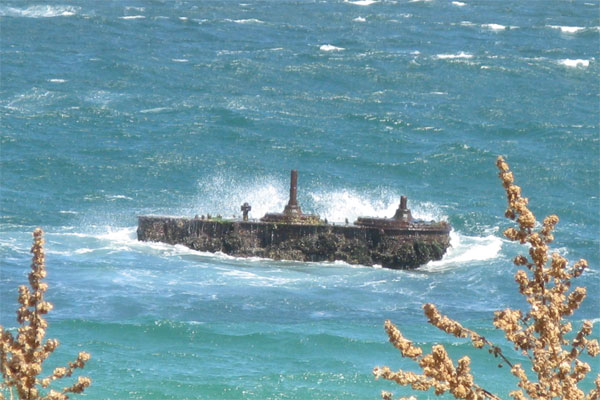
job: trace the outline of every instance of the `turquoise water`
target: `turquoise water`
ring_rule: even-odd
[[[513,280],[512,257],[525,250],[503,239],[505,199],[493,165],[498,154],[506,156],[536,215],[559,214],[555,248],[572,261],[586,257],[592,266],[578,283],[588,287],[588,298],[573,320],[599,319],[600,285],[599,4],[597,0],[569,1],[244,1],[78,1],[54,2],[3,1],[0,7],[1,208],[0,213],[0,325],[14,327],[18,285],[26,283],[32,230],[39,225],[46,231],[49,299],[53,304],[49,334],[63,343],[50,362],[62,365],[84,349],[93,355],[85,371],[93,380],[88,399],[377,399],[382,388],[406,395],[411,392],[372,378],[372,367],[413,368],[387,341],[382,322],[391,318],[407,336],[425,346],[444,342],[453,356],[470,355],[482,386],[505,397],[513,379],[488,356],[426,324],[420,306],[427,302],[502,344],[502,335],[490,325],[494,310],[523,305]],[[299,169],[299,201],[304,211],[316,212],[330,221],[354,220],[358,215],[391,216],[404,193],[416,217],[447,220],[453,225],[452,248],[443,260],[410,272],[357,266],[240,259],[192,251],[182,247],[136,242],[136,216],[147,213],[186,216],[209,213],[231,216],[248,200],[254,217],[282,209],[287,200],[289,169]],[[511,359],[521,360],[507,345],[503,347]]]

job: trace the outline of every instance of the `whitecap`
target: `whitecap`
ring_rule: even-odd
[[[473,54],[467,53],[461,51],[461,52],[454,54],[440,54],[436,55],[436,58],[441,59],[469,59],[473,58]]]
[[[364,22],[367,20],[363,17],[359,17],[361,16],[354,18],[353,21],[358,22]]]
[[[494,31],[501,31],[506,30],[506,26],[498,24],[490,23],[492,24],[481,24],[482,28],[488,29]]]
[[[123,195],[109,195],[105,196],[109,199],[114,200],[124,199],[127,200],[133,200],[133,198]]]
[[[585,28],[584,27],[572,26],[564,26],[552,25],[548,25],[548,27],[553,29],[557,29],[561,31],[561,33],[575,34],[576,33],[584,30]]]
[[[119,17],[119,19],[128,20],[143,19],[147,18],[145,16],[141,15],[132,15],[130,16],[125,16]]]
[[[55,83],[63,83],[67,82],[67,80],[58,78],[51,78],[53,79],[48,79],[48,82]]]
[[[589,60],[581,59],[563,59],[558,61],[559,64],[571,68],[586,68],[588,67],[590,62]]]
[[[190,61],[187,59],[174,59],[176,58],[170,60],[173,62],[182,63],[186,63]]]
[[[90,253],[94,251],[94,249],[86,248],[80,248],[82,249],[78,249],[73,252],[75,254],[85,254]]]
[[[495,259],[498,256],[502,247],[502,239],[494,235],[490,235],[483,237],[469,236],[463,235],[453,230],[450,233],[450,240],[451,246],[447,251],[442,260],[429,262],[424,266],[420,268],[420,270],[432,272],[438,272],[466,265],[472,262],[478,262]]]
[[[79,8],[71,6],[62,6],[40,5],[35,6],[31,6],[25,9],[22,9],[10,7],[6,7],[0,8],[0,16],[20,17],[35,18],[67,17],[76,15]]]
[[[466,6],[466,3],[458,1],[452,1],[452,3],[450,4],[460,7],[462,7]]]
[[[320,46],[320,50],[323,51],[329,52],[332,51],[342,51],[346,49],[339,47],[337,47],[329,44],[325,44]]]
[[[264,24],[265,22],[261,20],[255,18],[251,18],[249,19],[238,19],[236,20],[226,19],[227,22],[232,22],[240,24],[247,24],[251,23]]]
[[[345,0],[346,3],[352,4],[360,6],[368,6],[378,2],[379,1],[373,0],[359,0],[353,1]]]
[[[171,109],[167,107],[156,107],[158,108],[144,109],[139,112],[142,113],[158,113],[169,110]]]

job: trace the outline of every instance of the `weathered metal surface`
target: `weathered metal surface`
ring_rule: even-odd
[[[284,223],[305,224],[316,224],[321,223],[319,216],[310,214],[303,214],[297,200],[297,189],[298,175],[297,170],[292,170],[290,180],[290,195],[289,200],[282,213],[268,213],[260,220],[264,222]]]
[[[248,216],[250,210],[251,212],[251,205],[250,207],[249,203],[246,202],[241,206],[241,210],[243,214],[243,221],[248,221]]]
[[[302,215],[301,209],[297,201],[297,187],[298,175],[297,170],[291,170],[290,189],[290,195],[288,204],[284,208],[283,214],[287,216],[298,216]]]
[[[374,265],[397,269],[413,269],[430,261],[441,259],[449,244],[449,225],[444,222],[420,226],[416,225],[402,229],[393,228],[389,229],[350,225],[302,224],[292,224],[257,221],[236,221],[162,217],[163,216],[139,216],[137,238],[142,241],[154,241],[172,244],[181,244],[196,250],[214,252],[220,252],[241,257],[260,257],[281,260],[314,261],[328,261],[341,260],[351,264]]]
[[[407,207],[407,196],[401,196],[401,200],[398,208],[392,218],[381,218],[363,217],[359,217],[355,222],[356,225],[384,228],[404,228],[409,226],[415,222],[410,211]]]
[[[140,216],[138,221],[137,240],[162,242],[172,244],[181,244],[200,251],[221,252],[235,256],[248,257],[253,256],[286,260],[311,261],[329,261],[340,260],[352,264],[375,265],[398,269],[413,269],[430,261],[441,259],[449,245],[450,226],[445,222],[429,222],[415,221],[407,207],[407,198],[402,195],[399,207],[392,218],[378,218],[364,217],[358,218],[354,225],[334,225],[321,220],[318,215],[303,214],[297,200],[297,171],[292,169],[290,184],[290,198],[282,213],[268,213],[259,221],[248,220],[248,214],[252,207],[247,202],[241,206],[242,220],[225,220],[219,217],[212,219],[209,214],[206,218],[177,218],[157,216]]]

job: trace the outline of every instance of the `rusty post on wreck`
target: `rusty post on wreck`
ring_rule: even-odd
[[[298,174],[297,170],[291,170],[290,187],[290,196],[289,201],[285,208],[283,213],[286,215],[301,215],[302,213],[297,201],[297,188]]]
[[[248,214],[251,209],[251,206],[246,202],[241,206],[241,210],[243,213],[243,221],[248,221]]]
[[[413,219],[411,213],[411,212],[407,207],[407,196],[401,196],[400,204],[393,218],[396,220],[407,223],[412,221]]]
[[[297,205],[297,181],[298,177],[297,170],[291,170],[290,187],[290,192],[289,205]]]

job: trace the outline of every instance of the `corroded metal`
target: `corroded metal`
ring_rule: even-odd
[[[241,206],[241,210],[243,214],[243,221],[248,221],[248,215],[250,210],[251,212],[251,206],[246,202]]]
[[[297,190],[298,174],[297,170],[291,170],[290,185],[290,194],[289,201],[284,209],[283,214],[291,216],[297,216],[302,215],[301,209],[297,201]]]
[[[355,222],[356,225],[363,226],[376,227],[384,229],[400,229],[409,227],[414,222],[411,212],[407,207],[407,196],[401,196],[400,204],[393,217],[387,218],[359,217]]]
[[[292,170],[289,201],[282,213],[268,213],[258,221],[247,219],[251,207],[247,202],[241,205],[242,219],[224,219],[219,216],[213,219],[210,215],[192,218],[177,218],[158,216],[140,216],[138,220],[138,241],[155,241],[172,244],[181,244],[200,251],[220,252],[241,257],[263,257],[286,260],[309,261],[328,261],[341,260],[352,264],[375,265],[398,269],[413,269],[430,261],[441,259],[449,246],[450,225],[445,222],[426,222],[413,219],[407,204],[407,196],[402,196],[397,210],[392,218],[359,217],[353,225],[346,220],[344,225],[330,224],[320,219],[318,215],[303,214],[297,202],[297,170]]]
[[[282,213],[267,213],[260,221],[266,222],[304,224],[317,224],[324,223],[320,220],[319,215],[303,214],[297,200],[297,190],[298,174],[297,170],[291,170],[290,183],[290,195],[289,200]]]
[[[407,197],[405,196],[401,196],[401,199],[399,207],[396,211],[396,212],[393,218],[398,221],[406,223],[408,223],[412,222],[413,218],[412,217],[411,212],[407,207]]]

